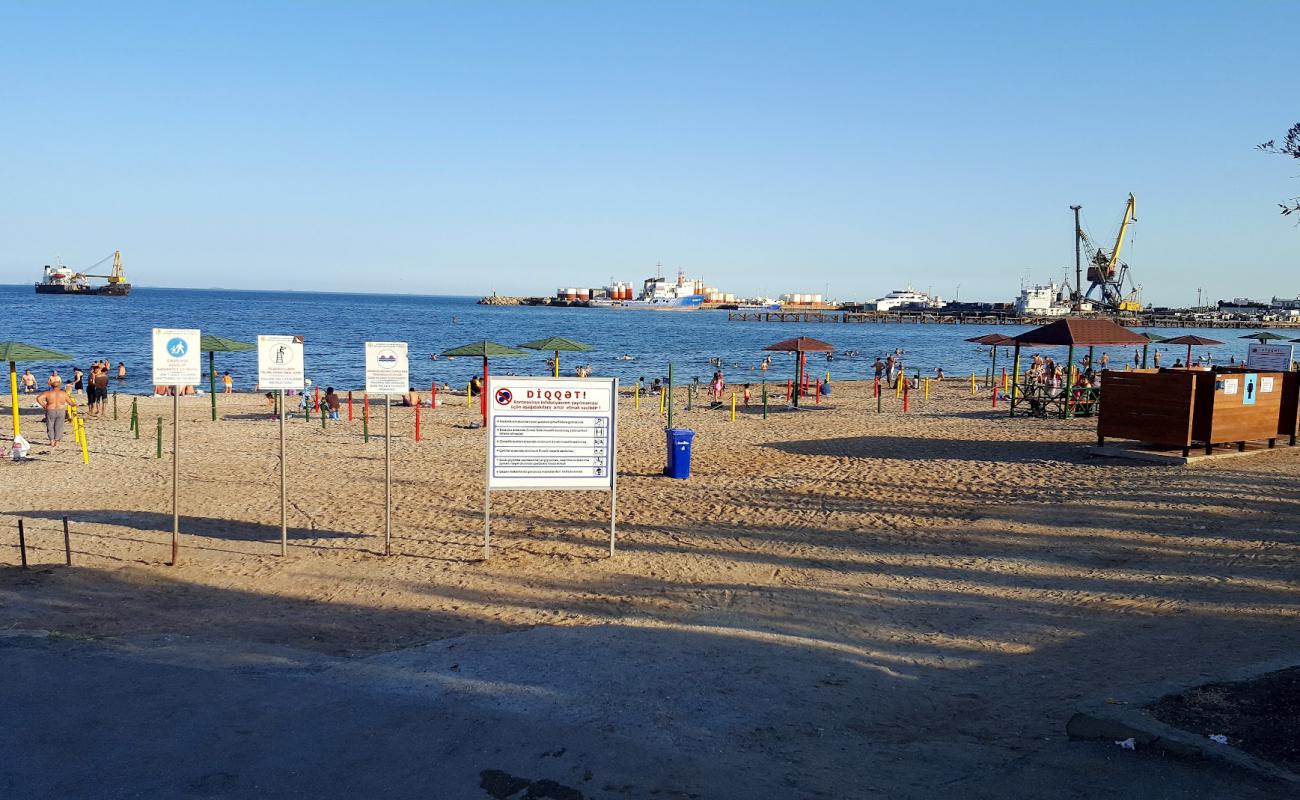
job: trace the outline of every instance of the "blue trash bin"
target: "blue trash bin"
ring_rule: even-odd
[[[691,450],[694,432],[688,429],[668,429],[666,433],[667,439],[667,464],[663,473],[669,477],[679,479],[686,479],[690,477]]]

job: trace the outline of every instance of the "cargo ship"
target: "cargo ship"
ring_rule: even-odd
[[[125,296],[129,294],[131,286],[126,280],[123,273],[120,251],[115,251],[111,257],[113,262],[111,272],[105,276],[89,272],[109,260],[108,256],[82,273],[61,265],[55,266],[45,265],[43,279],[35,284],[35,292],[39,294]],[[105,278],[107,283],[100,285],[92,285],[88,278]]]
[[[631,284],[619,284],[613,287],[605,298],[587,299],[588,307],[643,310],[697,310],[705,302],[706,296],[700,290],[700,281],[687,280],[683,272],[679,270],[676,282],[671,283],[661,275],[644,280],[642,296],[634,299]]]

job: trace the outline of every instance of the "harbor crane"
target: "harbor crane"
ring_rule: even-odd
[[[1140,288],[1133,284],[1129,275],[1129,265],[1119,260],[1129,224],[1136,222],[1134,195],[1130,193],[1124,211],[1114,245],[1109,253],[1096,247],[1080,225],[1076,224],[1076,244],[1081,245],[1088,257],[1087,279],[1091,284],[1081,297],[1091,301],[1095,291],[1098,296],[1094,301],[1108,311],[1123,313],[1133,313],[1141,310]],[[1126,283],[1130,287],[1126,292]]]

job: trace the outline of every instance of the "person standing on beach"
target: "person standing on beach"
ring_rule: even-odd
[[[74,382],[72,389],[73,392],[82,391],[84,390],[84,376],[82,370],[79,368],[74,368],[73,376]]]
[[[92,373],[91,380],[95,386],[97,406],[94,410],[94,416],[101,416],[104,411],[108,394],[109,376],[109,362],[106,360],[100,365],[98,370]]]
[[[222,378],[223,384],[223,394],[231,394],[233,391],[233,380],[229,372],[225,371]]]
[[[66,415],[66,410],[69,400],[69,396],[63,388],[61,379],[54,377],[50,388],[38,396],[37,402],[45,412],[45,422],[48,439],[51,447],[57,447],[64,434]]]
[[[324,401],[325,405],[328,410],[328,415],[331,420],[338,420],[341,406],[340,399],[333,386],[329,386],[326,390]]]

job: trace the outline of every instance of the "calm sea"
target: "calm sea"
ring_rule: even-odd
[[[665,376],[669,360],[679,381],[712,376],[711,358],[722,358],[729,383],[763,379],[757,368],[765,345],[799,335],[823,339],[838,347],[833,363],[810,355],[810,365],[839,379],[869,376],[873,357],[902,348],[908,369],[930,374],[939,365],[952,377],[986,369],[989,351],[962,340],[994,330],[1011,335],[1025,328],[956,325],[836,324],[729,322],[723,311],[662,312],[575,308],[481,306],[463,297],[136,288],[127,298],[35,295],[31,286],[0,286],[0,340],[17,340],[74,354],[82,367],[95,358],[127,363],[127,391],[150,391],[150,336],[152,327],[183,327],[254,343],[258,334],[301,334],[307,338],[307,373],[316,383],[354,389],[363,385],[363,343],[368,340],[409,341],[412,379],[424,387],[434,380],[461,386],[482,367],[478,359],[430,359],[431,354],[484,338],[508,345],[557,335],[595,345],[591,352],[560,354],[565,375],[579,364],[590,365],[594,375],[615,375],[624,381]],[[256,355],[251,352],[217,354],[217,371],[230,370],[239,390],[252,390],[256,381]],[[1227,342],[1224,346],[1194,349],[1194,354],[1211,353],[1218,362],[1244,358],[1248,342],[1238,338],[1242,331],[1221,330],[1201,333]],[[546,374],[545,353],[493,360],[492,371],[504,374]],[[777,353],[767,377],[783,382],[791,373],[792,356]],[[54,366],[69,378],[73,364],[26,364],[40,379]],[[1167,347],[1162,361],[1166,366],[1185,356],[1185,348]],[[1134,352],[1115,348],[1110,353],[1112,363],[1120,364]],[[1163,329],[1158,332],[1170,337],[1187,331]]]

